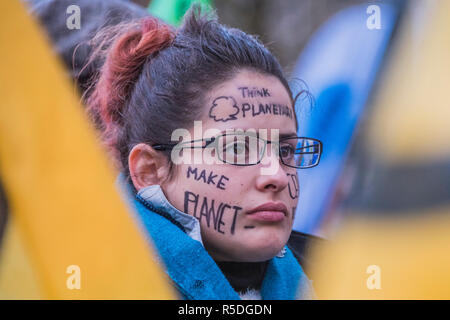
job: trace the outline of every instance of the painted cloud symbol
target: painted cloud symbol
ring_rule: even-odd
[[[230,96],[220,96],[213,101],[213,104],[209,112],[209,116],[216,121],[220,121],[225,122],[229,120],[233,120],[237,119],[236,116],[239,112],[239,109],[236,102],[234,98]]]

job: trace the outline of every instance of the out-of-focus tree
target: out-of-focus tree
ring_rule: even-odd
[[[219,16],[220,22],[233,27],[239,28],[246,32],[257,35],[275,54],[287,73],[291,71],[301,51],[304,47],[312,34],[317,30],[320,25],[335,13],[349,6],[368,2],[363,0],[281,0],[277,1],[269,0],[215,0],[213,2]]]

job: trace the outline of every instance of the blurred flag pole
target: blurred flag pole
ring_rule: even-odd
[[[339,183],[342,172],[348,158],[348,152],[359,126],[367,111],[367,101],[374,89],[374,85],[384,65],[386,55],[391,45],[392,36],[400,20],[400,14],[404,1],[385,1],[376,5],[379,9],[382,23],[379,29],[370,29],[367,25],[370,17],[367,13],[368,4],[353,5],[340,11],[327,20],[311,38],[299,58],[293,73],[294,79],[292,86],[295,94],[304,88],[297,88],[295,79],[303,79],[315,101],[312,107],[297,102],[297,115],[299,123],[299,135],[315,137],[323,142],[324,149],[319,167],[306,170],[298,170],[300,187],[299,204],[293,229],[328,237],[335,225],[327,222],[337,223],[339,217],[336,213],[335,206],[339,203],[342,189],[345,184]]]

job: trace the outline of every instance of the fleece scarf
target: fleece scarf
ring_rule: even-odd
[[[200,241],[195,240],[188,235],[180,224],[174,222],[169,215],[141,197],[134,196],[132,203],[136,213],[151,243],[155,248],[168,275],[171,279],[183,298],[187,299],[202,300],[240,300],[239,295],[231,286],[215,262],[205,249]],[[265,300],[286,300],[308,298],[312,297],[312,289],[308,279],[290,250],[287,247],[284,255],[275,257],[269,261],[261,289],[261,297]]]

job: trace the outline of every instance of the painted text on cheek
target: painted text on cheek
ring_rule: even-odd
[[[201,224],[204,219],[208,228],[212,228],[218,232],[224,234],[229,233],[234,235],[237,215],[242,208],[238,206],[232,206],[226,203],[217,201],[214,199],[209,200],[207,197],[203,197],[198,194],[189,191],[185,191],[184,204],[184,212],[191,214],[199,220]],[[224,215],[234,215],[230,226],[224,220]]]
[[[215,185],[218,189],[225,190],[225,182],[229,180],[226,176],[222,175],[218,179],[218,175],[211,171],[207,175],[206,169],[201,170],[199,174],[199,172],[198,168],[193,168],[189,165],[187,172],[187,178],[193,177],[195,181],[201,181],[208,185]]]
[[[291,174],[287,173],[288,179],[289,177],[288,189],[291,199],[297,199],[299,196],[299,188],[298,179],[296,174]]]

